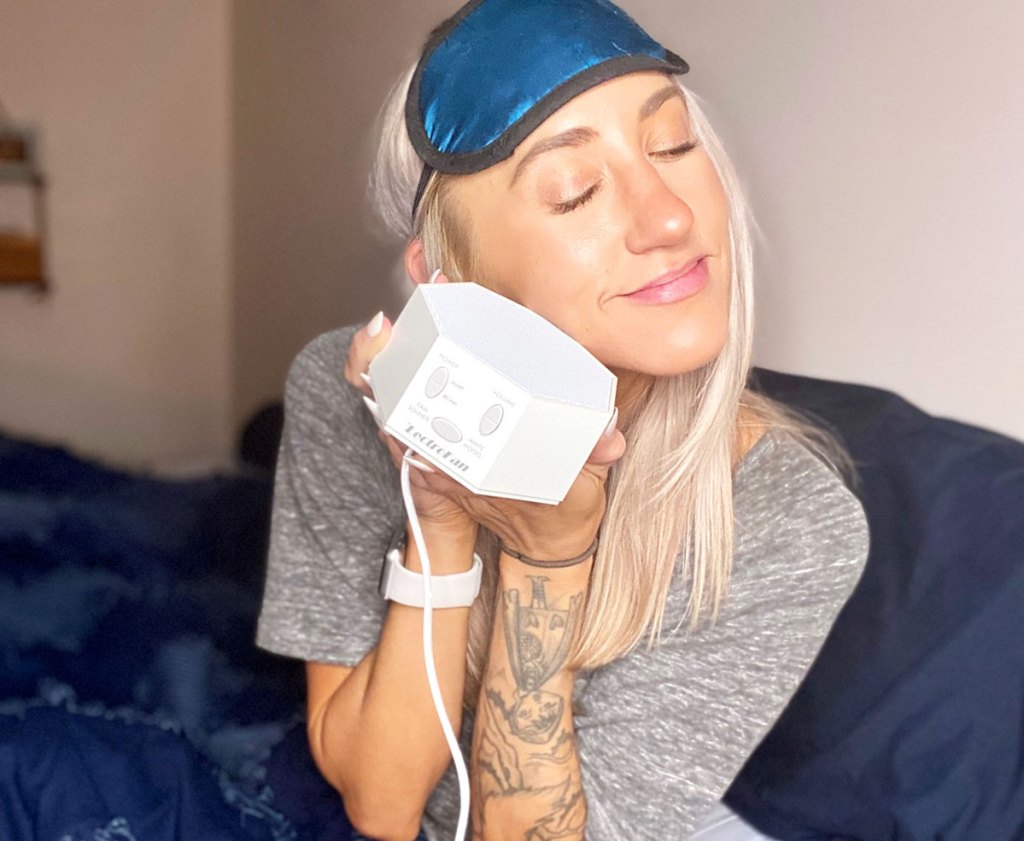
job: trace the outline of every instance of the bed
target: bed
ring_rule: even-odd
[[[241,441],[238,471],[175,482],[117,471],[52,444],[0,432],[0,838],[4,841],[168,841],[182,839],[336,840],[354,837],[338,798],[317,773],[305,744],[302,664],[260,651],[252,645],[261,589],[281,407],[275,404],[252,418]],[[753,385],[810,413],[840,433],[859,465],[872,542],[867,570],[803,684],[726,795],[725,802],[762,831],[788,841],[816,839],[998,841],[1024,838],[1024,444],[992,432],[928,415],[888,391],[758,369]]]
[[[257,650],[253,643],[270,509],[272,473],[257,468],[197,480],[167,481],[113,470],[57,447],[0,434],[0,838],[9,841],[166,841],[182,839],[344,839],[349,829],[339,800],[316,773],[305,747],[301,664]]]

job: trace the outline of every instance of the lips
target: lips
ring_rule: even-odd
[[[632,292],[621,295],[622,299],[635,304],[648,305],[658,305],[673,304],[693,296],[705,288],[709,280],[707,255],[703,255],[675,269],[660,275]]]
[[[705,259],[706,255],[702,255],[694,258],[679,268],[672,269],[656,277],[644,285],[625,295],[633,295],[661,286],[671,283],[691,273],[701,261]]]

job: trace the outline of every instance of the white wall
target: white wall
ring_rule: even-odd
[[[42,299],[17,288],[0,289],[0,429],[61,444],[114,464],[140,468],[170,464],[227,462],[231,449],[231,389],[229,202],[229,3],[197,0],[67,3],[54,0],[0,0],[0,95],[12,117],[40,127],[43,167],[49,180],[49,269],[54,291]]]
[[[767,243],[760,253],[757,362],[768,367],[888,387],[928,410],[1024,438],[1024,98],[1024,6],[1015,0],[856,0],[688,0],[627,0],[626,4],[649,29],[690,62],[689,84],[707,100],[751,194]]]
[[[322,331],[368,319],[383,307],[394,317],[404,299],[392,283],[398,246],[378,234],[365,197],[372,150],[371,127],[391,83],[416,56],[430,28],[456,6],[444,0],[389,0],[385,3],[330,0],[306,0],[300,6],[271,0],[237,0],[234,5],[234,142],[235,154],[234,253],[236,276],[235,351],[238,364],[236,420],[240,421],[265,401],[279,399],[289,363],[307,341]]]
[[[814,0],[621,0],[644,26],[692,63],[688,83],[704,97],[748,187],[766,241],[760,249],[757,363],[778,369],[887,387],[931,411],[1024,437],[1024,284],[1021,280],[1024,214],[1024,52],[1019,46],[1024,7],[1015,0]],[[387,5],[319,0],[302,5],[302,17],[284,14],[271,0],[238,4],[243,50],[236,45],[236,76],[250,91],[236,106],[248,109],[254,157],[238,175],[242,200],[235,249],[248,283],[258,277],[263,313],[247,329],[241,317],[238,350],[242,373],[251,372],[239,405],[251,405],[277,388],[291,355],[316,331],[369,317],[382,302],[395,309],[394,296],[380,285],[394,266],[394,248],[371,238],[363,194],[369,159],[366,136],[387,86],[418,49],[430,28],[458,6],[458,2],[392,0]]]

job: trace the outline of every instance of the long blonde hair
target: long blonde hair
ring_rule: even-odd
[[[713,622],[728,590],[734,543],[732,494],[734,457],[741,426],[784,429],[850,482],[854,475],[853,466],[837,439],[795,411],[747,388],[753,340],[753,220],[733,166],[704,114],[699,98],[673,77],[685,97],[693,131],[714,164],[729,202],[732,275],[727,339],[718,357],[695,371],[655,379],[625,430],[627,452],[609,473],[606,509],[582,624],[568,667],[590,670],[621,657],[647,636],[649,648],[657,644],[662,632],[672,576],[680,575],[690,590],[682,623],[695,630],[709,608]],[[385,225],[404,239],[421,237],[428,270],[443,266],[452,281],[474,278],[473,250],[450,190],[455,176],[433,173],[414,221],[409,214],[423,165],[409,141],[404,121],[404,105],[412,68],[394,86],[381,112],[381,138],[370,184],[370,197]],[[471,610],[466,702],[473,706],[486,660],[494,614],[498,548],[493,534],[481,528],[477,549],[485,560],[481,596]]]

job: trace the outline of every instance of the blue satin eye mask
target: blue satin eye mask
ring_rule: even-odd
[[[617,76],[648,69],[681,75],[689,69],[684,59],[658,44],[625,12],[607,0],[472,0],[435,30],[426,45],[411,82],[406,105],[406,123],[413,146],[425,164],[413,207],[414,216],[432,170],[463,174],[480,171],[510,157],[520,142],[561,106],[584,91]]]

